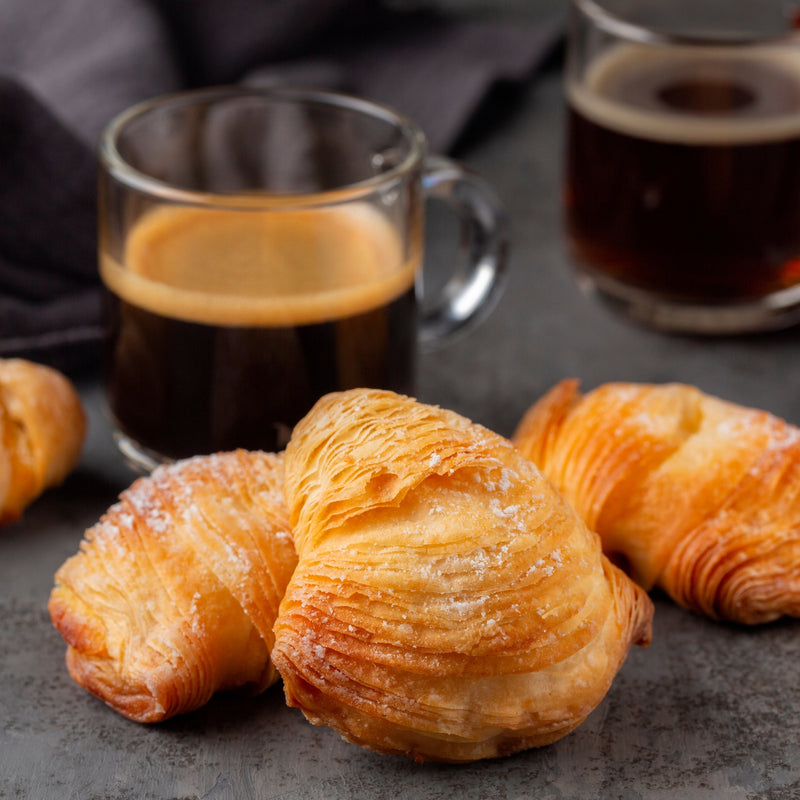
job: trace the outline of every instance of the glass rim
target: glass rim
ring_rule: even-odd
[[[571,0],[573,7],[578,9],[604,31],[623,39],[641,44],[664,45],[733,47],[788,44],[800,42],[800,31],[791,29],[773,34],[728,34],[719,36],[668,32],[630,21],[604,7],[596,0]]]
[[[112,118],[101,134],[98,152],[101,167],[118,182],[126,187],[166,201],[209,207],[257,208],[261,207],[325,205],[361,197],[401,179],[422,165],[427,151],[427,138],[416,122],[390,106],[344,92],[298,85],[277,84],[263,86],[225,85],[186,90],[160,95],[132,105]],[[289,192],[264,189],[252,192],[213,192],[177,186],[152,176],[130,164],[121,154],[117,145],[120,136],[129,124],[155,111],[171,107],[177,108],[214,102],[235,97],[265,98],[309,104],[315,103],[333,108],[345,108],[371,118],[383,120],[399,131],[410,147],[403,160],[384,171],[361,180],[324,190]]]

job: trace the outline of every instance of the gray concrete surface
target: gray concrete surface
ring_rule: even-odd
[[[800,797],[800,622],[785,621],[751,630],[708,622],[657,597],[652,647],[632,652],[605,700],[577,731],[552,746],[504,759],[465,766],[416,765],[402,758],[379,756],[349,745],[329,730],[310,727],[296,710],[286,708],[279,687],[256,699],[223,697],[190,715],[148,728],[125,720],[71,682],[64,666],[64,646],[45,609],[55,569],[75,551],[84,529],[94,522],[131,478],[113,451],[97,385],[81,386],[91,417],[91,433],[81,465],[62,487],[39,499],[20,520],[0,532],[0,798],[160,800],[164,798],[356,799],[497,800],[592,798],[711,800],[785,800]],[[473,335],[422,360],[419,399],[449,407],[508,435],[527,406],[561,376],[578,376],[586,389],[608,380],[685,381],[735,401],[760,406],[800,424],[800,331],[738,339],[710,340],[664,336],[629,325],[582,296],[572,282],[562,248],[558,205],[562,119],[561,79],[557,68],[510,100],[481,123],[486,135],[474,137],[459,155],[494,183],[512,214],[514,244],[510,285],[496,313]]]

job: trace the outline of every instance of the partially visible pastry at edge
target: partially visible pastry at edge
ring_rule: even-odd
[[[48,607],[54,624],[67,642],[67,666],[74,680],[125,716],[140,722],[155,722],[203,706],[216,691],[243,687],[255,693],[268,688],[278,677],[269,657],[273,641],[272,629],[281,597],[296,562],[282,491],[282,455],[237,451],[192,459],[157,468],[150,476],[137,480],[86,534],[79,553],[67,560],[58,571]]]
[[[354,390],[324,397],[296,428],[286,451],[286,493],[299,559],[276,620],[273,659],[281,674],[289,704],[300,708],[311,722],[330,726],[346,739],[376,751],[409,755],[417,760],[468,761],[502,755],[553,742],[577,727],[602,700],[632,644],[649,643],[652,607],[647,595],[601,554],[600,543],[556,491],[507,440],[456,414],[385,391]]]
[[[46,489],[60,484],[79,460],[85,435],[86,419],[78,394],[68,379],[54,369],[21,359],[0,359],[0,524],[12,521],[20,516],[25,508]]]
[[[527,412],[513,438],[519,449],[542,469],[602,539],[605,553],[626,563],[628,571],[644,588],[661,587],[678,603],[713,618],[751,624],[767,622],[783,615],[800,616],[800,430],[767,412],[747,408],[704,394],[695,387],[679,384],[656,385],[621,383],[605,384],[583,396],[575,379],[559,383]]]

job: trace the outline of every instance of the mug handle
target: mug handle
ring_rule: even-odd
[[[455,214],[460,227],[461,251],[466,253],[466,257],[444,285],[432,306],[420,314],[419,343],[422,352],[430,352],[470,331],[488,315],[502,294],[507,270],[508,240],[508,219],[504,207],[488,183],[462,165],[442,156],[431,156],[426,159],[422,180],[425,197],[443,201]]]

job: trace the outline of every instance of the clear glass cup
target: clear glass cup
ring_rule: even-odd
[[[414,393],[417,349],[431,349],[469,330],[489,312],[502,290],[507,246],[505,211],[486,182],[450,160],[427,155],[425,137],[416,124],[391,109],[351,96],[306,88],[276,87],[261,89],[222,87],[162,97],[125,111],[106,129],[100,146],[99,261],[109,305],[106,376],[108,402],[119,447],[131,466],[144,471],[163,461],[238,447],[282,450],[292,429],[319,396],[331,391],[364,386]],[[459,220],[464,253],[441,292],[420,305],[425,201],[432,196],[448,203]]]
[[[565,174],[565,219],[567,236],[580,285],[618,310],[646,324],[670,331],[705,334],[731,334],[779,328],[800,322],[800,42],[789,3],[772,0],[571,0],[566,87],[568,110]]]

